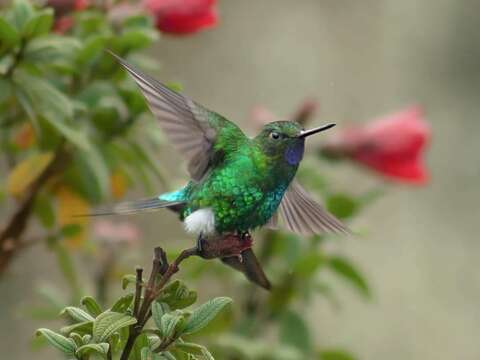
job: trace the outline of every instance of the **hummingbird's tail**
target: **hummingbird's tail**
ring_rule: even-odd
[[[98,209],[89,214],[79,215],[77,216],[93,216],[116,215],[127,215],[134,214],[142,212],[149,212],[154,211],[158,209],[164,208],[168,208],[174,211],[178,211],[182,206],[186,202],[182,201],[172,201],[164,200],[158,197],[154,197],[150,198],[142,199],[132,201],[124,202],[112,205],[113,206]]]

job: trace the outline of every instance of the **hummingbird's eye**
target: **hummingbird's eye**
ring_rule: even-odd
[[[279,133],[274,131],[272,132],[271,132],[269,136],[271,136],[269,137],[275,140],[279,139],[281,137]]]

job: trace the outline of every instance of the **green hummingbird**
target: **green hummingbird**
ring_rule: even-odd
[[[128,214],[165,208],[169,208],[177,212],[187,232],[196,235],[198,239],[232,233],[244,234],[263,226],[276,229],[280,218],[285,228],[297,234],[308,236],[325,232],[348,233],[348,229],[338,220],[324,209],[294,178],[304,154],[305,141],[307,137],[331,128],[336,124],[330,124],[308,130],[303,129],[299,123],[292,121],[277,121],[265,125],[258,135],[253,138],[247,137],[238,126],[224,117],[198,104],[187,97],[172,90],[134,67],[119,56],[112,54],[127,71],[138,85],[160,126],[175,146],[187,159],[191,179],[183,188],[147,199],[117,204],[109,209],[93,214]]]

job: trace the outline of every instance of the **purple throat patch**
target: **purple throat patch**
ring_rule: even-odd
[[[298,143],[287,147],[287,148],[285,152],[285,158],[287,162],[291,165],[296,165],[302,160],[304,152],[304,142],[300,142]]]

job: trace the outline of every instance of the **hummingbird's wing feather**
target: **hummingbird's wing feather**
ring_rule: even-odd
[[[349,229],[333,216],[329,213],[309,195],[296,180],[293,180],[286,192],[278,208],[277,212],[287,229],[295,233],[306,236],[328,232],[335,233],[350,233]]]
[[[221,258],[222,262],[243,273],[249,280],[264,288],[268,290],[271,288],[270,282],[266,276],[256,256],[251,248],[245,250],[241,252],[242,260],[235,256],[231,257],[227,257]]]
[[[247,138],[238,126],[216,113],[207,109],[188,98],[170,89],[148,75],[143,73],[115,54],[111,53],[128,72],[135,81],[146,99],[150,109],[173,144],[187,158],[189,173],[194,180],[200,180],[208,169],[212,161],[218,161],[225,147],[234,148],[237,142]]]
[[[85,215],[78,215],[81,216],[92,216],[115,215],[126,215],[138,213],[143,212],[147,212],[154,211],[161,208],[170,208],[175,211],[179,206],[181,206],[185,203],[181,201],[168,201],[162,200],[157,197],[153,197],[151,198],[141,199],[137,200],[124,202],[112,205],[111,207],[100,208],[89,214]]]

